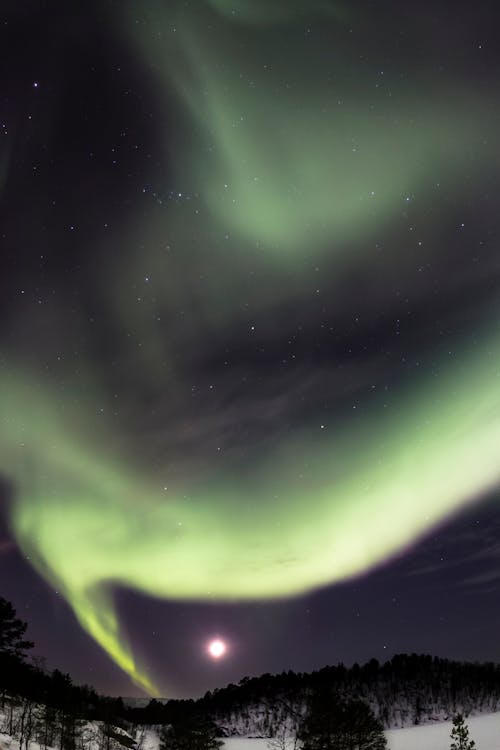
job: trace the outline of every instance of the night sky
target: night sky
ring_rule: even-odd
[[[283,0],[107,0],[79,4],[41,0],[2,0],[0,15],[0,595],[12,600],[45,662],[108,694],[194,696],[247,675],[385,658],[407,650],[461,659],[500,661],[500,263],[499,244],[500,11],[496,2]],[[206,651],[212,637],[224,640],[228,652],[216,661]]]

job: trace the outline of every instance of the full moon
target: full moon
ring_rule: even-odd
[[[219,659],[225,655],[227,648],[225,642],[220,639],[214,639],[208,643],[207,650],[210,656],[214,659]]]

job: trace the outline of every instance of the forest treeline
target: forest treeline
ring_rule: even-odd
[[[211,717],[225,734],[267,736],[287,722],[292,730],[296,718],[302,715],[311,695],[332,691],[343,700],[361,700],[367,703],[386,728],[416,725],[436,720],[450,719],[458,713],[470,714],[494,711],[500,709],[500,666],[492,663],[464,663],[427,655],[401,654],[381,664],[375,658],[364,664],[327,666],[311,673],[297,673],[290,671],[275,675],[267,674],[257,677],[245,677],[237,684],[207,692],[204,697],[196,701],[171,700],[164,703],[154,699],[143,708],[128,708],[126,715],[138,723],[153,724],[166,724],[193,708]]]

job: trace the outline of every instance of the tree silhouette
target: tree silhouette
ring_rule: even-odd
[[[176,723],[163,728],[160,738],[160,750],[217,750],[221,747],[223,743],[217,736],[217,728],[210,720],[192,715],[188,716]]]
[[[308,712],[299,730],[299,737],[302,742],[303,750],[384,750],[387,746],[382,724],[375,716],[367,704],[358,700],[344,701],[329,690],[324,690],[312,696]]]
[[[16,611],[11,603],[2,597],[0,597],[0,654],[5,654],[9,656],[24,657],[26,651],[32,648],[34,644],[24,638],[25,632],[27,628],[27,624],[16,617]]]

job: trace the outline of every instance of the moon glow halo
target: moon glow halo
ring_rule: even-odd
[[[225,656],[227,652],[227,644],[222,640],[217,638],[210,641],[207,647],[207,651],[210,657],[215,660],[218,660]]]

